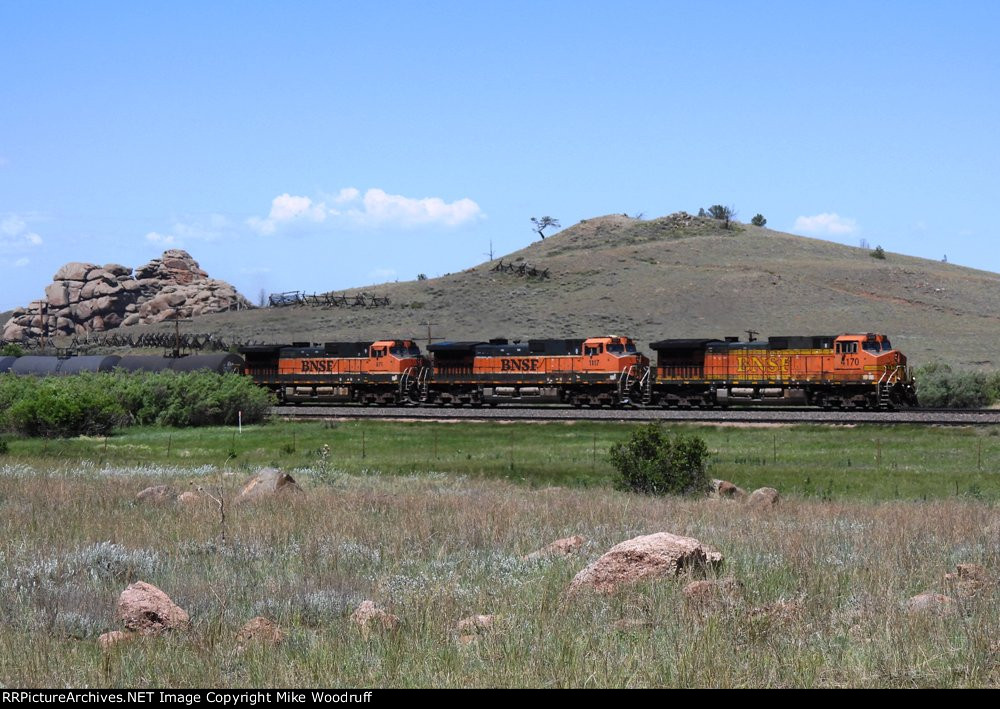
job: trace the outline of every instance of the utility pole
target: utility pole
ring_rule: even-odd
[[[494,259],[494,251],[492,243],[492,240],[490,240],[490,246],[488,254],[484,254],[484,255],[488,255],[489,261],[495,260]]]
[[[174,345],[172,353],[172,357],[176,359],[180,357],[180,346],[179,323],[184,322],[188,323],[193,321],[189,318],[181,318],[179,315],[173,319],[175,332],[174,335]]]
[[[432,337],[432,325],[436,325],[436,323],[429,322],[421,323],[421,325],[426,325],[427,329],[427,334],[426,339],[428,348],[435,340],[443,340],[443,337]]]

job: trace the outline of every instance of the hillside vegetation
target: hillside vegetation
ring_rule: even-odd
[[[449,339],[563,337],[613,333],[631,335],[643,345],[664,337],[721,337],[756,330],[761,336],[882,331],[917,365],[943,359],[959,368],[994,369],[1000,362],[994,348],[1000,334],[1000,274],[891,253],[883,260],[871,258],[869,250],[738,224],[726,231],[718,221],[681,213],[647,221],[614,214],[586,220],[502,258],[504,263],[527,264],[550,272],[546,280],[492,270],[500,259],[438,278],[375,285],[348,290],[351,295],[365,291],[391,298],[392,306],[373,308],[324,308],[303,306],[201,316],[189,329],[263,341],[363,339],[402,335],[426,339],[427,322],[433,323],[433,336]]]

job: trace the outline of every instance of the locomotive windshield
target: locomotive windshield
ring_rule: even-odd
[[[415,344],[408,347],[404,346],[393,346],[390,351],[392,355],[399,357],[404,357],[408,356],[413,357],[420,357],[420,350]]]
[[[882,339],[884,340],[880,343],[874,340],[866,341],[863,346],[864,350],[869,352],[876,353],[883,351],[888,351],[892,349],[891,342],[887,339]]]
[[[632,342],[625,345],[619,344],[607,344],[606,351],[617,356],[622,356],[627,353],[636,353],[636,347]]]

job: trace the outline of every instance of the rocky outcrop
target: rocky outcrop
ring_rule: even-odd
[[[612,593],[624,587],[642,581],[675,576],[686,570],[696,570],[720,564],[723,556],[712,547],[692,538],[662,532],[630,539],[617,545],[575,576],[568,591],[573,592],[589,588],[601,593]]]
[[[77,335],[137,324],[150,324],[173,318],[188,317],[252,306],[231,284],[210,277],[185,250],[168,250],[160,257],[134,270],[119,264],[68,263],[58,270],[45,290],[45,297],[15,310],[3,328],[2,340],[18,341],[48,336]]]

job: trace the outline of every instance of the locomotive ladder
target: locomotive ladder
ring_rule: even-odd
[[[652,384],[651,367],[645,367],[640,382],[640,389],[642,393],[642,402],[644,405],[648,405],[652,403]]]
[[[878,381],[876,386],[877,400],[877,404],[880,409],[887,409],[891,407],[891,401],[890,392],[891,388],[890,379],[890,371],[887,366],[886,368]]]
[[[631,365],[621,371],[618,383],[618,398],[621,403],[627,403],[629,398],[628,394],[633,376],[634,369],[634,365]]]

